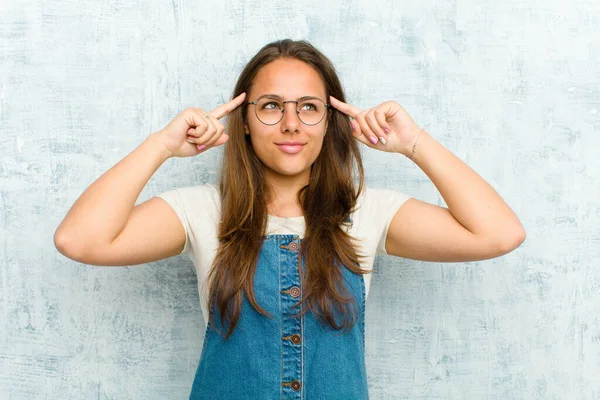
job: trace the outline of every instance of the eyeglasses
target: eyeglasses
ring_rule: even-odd
[[[285,111],[284,104],[290,102],[296,103],[296,112],[300,121],[306,125],[315,125],[322,121],[326,113],[327,108],[331,106],[317,97],[312,97],[308,96],[296,101],[291,100],[283,101],[270,95],[263,95],[254,102],[246,103],[255,105],[255,113],[257,118],[265,125],[273,125],[282,120]]]

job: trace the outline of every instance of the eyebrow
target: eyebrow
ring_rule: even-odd
[[[276,94],[265,94],[258,97],[267,97],[277,99],[279,100],[283,100],[284,99],[280,96]],[[321,99],[317,96],[312,95],[314,96],[303,96],[299,98],[295,99],[298,101],[301,101],[312,98],[316,98]]]

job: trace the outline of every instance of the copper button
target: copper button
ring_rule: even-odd
[[[301,342],[301,338],[300,335],[296,334],[295,334],[291,336],[291,341],[295,344],[299,344]]]
[[[291,385],[292,389],[296,391],[300,390],[301,386],[301,383],[299,381],[295,380],[291,383]]]
[[[300,294],[300,289],[296,286],[292,286],[294,287],[290,288],[290,295],[295,298],[299,296]]]
[[[290,242],[289,246],[288,244],[288,249],[293,252],[297,252],[299,248],[299,246],[297,242]]]

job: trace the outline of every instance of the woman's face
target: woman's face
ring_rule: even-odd
[[[327,126],[327,109],[322,120],[315,125],[306,125],[300,120],[296,111],[296,102],[290,102],[283,105],[285,111],[281,120],[273,125],[265,125],[256,116],[255,109],[256,105],[247,105],[245,131],[249,133],[252,145],[255,152],[264,165],[266,178],[296,177],[308,183],[311,166],[320,153]],[[327,103],[324,83],[317,71],[304,62],[294,59],[279,59],[262,67],[256,75],[251,89],[247,94],[247,102],[254,102],[260,97],[267,94],[279,96],[283,101],[294,100],[307,96],[317,97]],[[302,146],[294,147],[287,147],[282,144],[287,142],[298,142]]]

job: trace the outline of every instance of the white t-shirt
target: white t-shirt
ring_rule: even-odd
[[[181,253],[190,258],[194,264],[197,275],[199,296],[205,323],[208,323],[208,288],[205,282],[218,248],[217,232],[220,219],[220,198],[217,186],[212,183],[175,189],[156,195],[168,203],[174,210],[180,219],[186,232],[186,243]],[[347,232],[357,240],[357,252],[366,255],[361,264],[361,268],[372,271],[375,255],[386,254],[385,245],[389,225],[398,208],[411,197],[395,190],[365,187],[357,201],[356,211],[350,215],[352,224]],[[280,217],[269,215],[266,235],[273,234],[294,234],[303,239],[305,231],[304,217]],[[370,286],[371,273],[364,275],[366,296]]]

